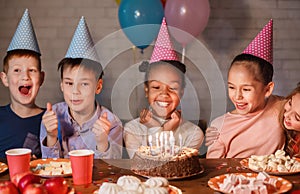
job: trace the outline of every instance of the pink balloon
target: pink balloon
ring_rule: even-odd
[[[200,34],[205,28],[207,24],[209,17],[210,11],[209,0],[167,0],[165,7],[165,16],[167,24],[170,28],[169,27],[170,32],[175,39],[185,47],[192,39]]]

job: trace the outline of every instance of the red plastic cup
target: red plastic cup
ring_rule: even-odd
[[[74,150],[69,152],[69,154],[71,162],[72,174],[73,180],[73,184],[77,185],[81,185],[88,184],[92,182],[92,172],[93,166],[94,152],[91,150],[86,150],[82,149],[84,150]]]
[[[31,150],[26,148],[15,148],[17,149],[12,149],[5,151],[8,164],[10,179],[16,174],[30,171],[30,166]]]

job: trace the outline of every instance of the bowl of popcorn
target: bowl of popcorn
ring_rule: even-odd
[[[300,172],[300,160],[299,158],[291,157],[290,156],[286,154],[284,150],[278,150],[274,153],[276,154],[264,155],[251,155],[251,157],[243,159],[240,162],[242,166],[256,172],[265,172],[269,174],[278,175],[286,175],[295,174]]]

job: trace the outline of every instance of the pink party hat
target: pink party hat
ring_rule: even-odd
[[[248,54],[250,54],[263,59],[267,61],[272,64],[273,64],[273,20],[271,19],[268,23],[249,45],[248,46],[243,52],[243,53]]]
[[[165,18],[163,18],[160,30],[156,41],[155,45],[150,61],[150,63],[155,62],[161,60],[177,60],[178,62],[178,57],[175,51],[174,51],[172,43],[170,39]]]

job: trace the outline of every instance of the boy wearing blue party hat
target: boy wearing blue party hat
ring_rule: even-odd
[[[68,152],[72,150],[83,149],[93,150],[95,154],[95,158],[122,158],[122,124],[118,117],[113,114],[106,108],[100,105],[95,99],[95,95],[100,93],[102,89],[102,70],[103,70],[94,47],[94,45],[86,23],[83,17],[80,20],[64,60],[63,58],[57,66],[61,73],[61,88],[65,102],[58,103],[52,106],[49,102],[47,105],[47,110],[43,117],[41,127],[40,138],[43,158],[56,157],[68,157]]]
[[[45,110],[37,106],[35,102],[37,96],[44,79],[44,73],[41,69],[41,62],[40,55],[41,55],[37,41],[28,10],[26,9],[20,21],[3,61],[3,72],[1,72],[1,79],[4,86],[8,88],[10,93],[10,104],[0,107],[0,157],[5,159],[5,151],[9,149],[22,147],[31,148],[33,156],[41,157],[41,153],[39,139],[39,127]]]

